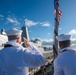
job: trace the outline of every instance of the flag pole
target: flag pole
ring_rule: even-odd
[[[56,38],[57,35],[58,37],[58,33],[59,21],[59,17],[58,19],[59,13],[58,11],[59,7],[59,0],[54,0],[54,11],[56,11],[55,19],[55,23],[54,34],[54,41],[53,48],[54,58],[56,58],[58,54],[58,42]]]

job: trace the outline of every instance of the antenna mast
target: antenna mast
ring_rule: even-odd
[[[58,37],[58,30],[60,18],[61,15],[59,13],[59,0],[54,0],[54,10],[55,18],[55,22],[54,35],[54,42],[53,47],[54,55],[54,59],[58,54],[58,42],[56,38],[57,35]]]

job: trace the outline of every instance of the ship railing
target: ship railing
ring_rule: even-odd
[[[53,75],[53,59],[50,60],[49,58],[48,61],[46,61],[45,65],[39,67],[33,68],[29,68],[29,75],[49,75],[50,72],[50,75]]]

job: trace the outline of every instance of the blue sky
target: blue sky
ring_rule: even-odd
[[[6,30],[13,28],[16,28],[21,29],[21,28],[24,24],[24,20],[26,25],[27,26],[29,31],[30,39],[39,38],[42,40],[47,40],[45,41],[53,40],[54,34],[54,0],[0,0],[0,31],[3,27]],[[62,10],[62,15],[59,27],[59,34],[63,34],[63,33],[67,34],[71,34],[72,35],[72,39],[75,39],[76,37],[76,0],[59,0],[59,6],[60,4],[59,8]]]

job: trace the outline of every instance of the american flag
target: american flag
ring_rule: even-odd
[[[60,23],[60,19],[62,15],[62,12],[59,8],[58,11],[58,20]],[[54,6],[55,8],[57,3],[58,5],[58,1],[60,0],[54,0]],[[56,8],[54,11],[54,15],[56,15]]]
[[[62,12],[59,8],[58,10],[58,14],[61,16],[62,16]],[[56,15],[56,10],[54,10],[54,15]]]
[[[60,23],[60,19],[62,15],[62,12],[59,8],[58,11],[58,20]],[[56,10],[54,10],[54,15],[56,15]]]

